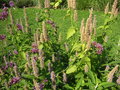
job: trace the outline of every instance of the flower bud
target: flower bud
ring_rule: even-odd
[[[63,73],[63,82],[66,83],[67,82],[67,78],[66,73]]]
[[[52,54],[52,62],[55,62],[55,56],[56,55]]]
[[[120,84],[120,75],[116,81],[119,86]]]
[[[38,77],[38,69],[36,61],[35,61],[33,57],[32,62],[33,73],[35,77]]]
[[[51,72],[52,70],[51,66],[51,62],[49,62],[48,65],[48,71]]]
[[[51,81],[54,82],[55,82],[55,76],[56,78],[54,71],[52,71],[51,74]]]

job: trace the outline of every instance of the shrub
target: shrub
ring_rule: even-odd
[[[17,7],[22,8],[25,6],[26,7],[30,7],[35,5],[35,4],[33,0],[19,0],[16,4]]]
[[[7,5],[10,0],[0,0],[0,7],[1,9],[3,5],[2,4],[6,3]]]
[[[86,9],[94,8],[94,10],[104,10],[104,9],[108,2],[110,3],[110,7],[112,7],[112,5],[114,1],[115,0],[76,0],[77,2],[77,9],[83,9],[81,10]],[[118,0],[118,7],[120,10],[120,1]]]

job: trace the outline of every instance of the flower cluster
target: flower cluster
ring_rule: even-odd
[[[34,53],[38,53],[39,51],[39,49],[37,48],[32,48],[31,52]]]
[[[32,48],[38,48],[37,44],[33,43],[32,44]]]
[[[51,25],[53,28],[57,28],[56,24],[52,21],[50,20],[48,20],[47,23]]]
[[[8,11],[8,7],[5,7],[1,10],[5,11]]]
[[[19,51],[15,50],[12,52],[17,55],[19,53],[17,52]]]
[[[4,40],[6,37],[6,35],[0,35],[0,40]]]
[[[2,70],[4,71],[8,69],[10,67],[11,68],[15,66],[15,63],[11,62],[6,62],[8,63],[4,66],[2,66]]]
[[[42,90],[43,90],[44,86],[45,88],[45,83],[49,81],[46,79],[41,82],[43,83],[39,83],[39,89]],[[36,90],[35,86],[33,89]]]
[[[15,6],[13,1],[10,1],[9,4],[10,7],[14,7]]]
[[[35,61],[39,59],[37,58],[39,57],[35,56],[33,58]]]
[[[120,75],[116,81],[119,86],[120,84]]]
[[[16,24],[18,30],[22,30],[23,29],[22,25],[18,24]]]
[[[97,53],[98,54],[102,54],[103,48],[103,47],[100,43],[94,42],[92,42],[92,44],[97,50],[96,54]]]
[[[8,16],[8,8],[4,6],[6,5],[3,5],[4,7],[2,10],[2,12],[0,12],[0,20],[5,20]]]
[[[10,86],[14,84],[15,84],[20,81],[20,77],[13,77],[9,83]]]
[[[31,52],[34,53],[38,53],[39,51],[38,46],[37,48],[37,44],[33,43],[32,45],[32,49]]]

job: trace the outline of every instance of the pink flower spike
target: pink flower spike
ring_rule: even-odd
[[[102,54],[102,51],[101,50],[97,50],[96,54],[97,53],[98,54]]]
[[[98,43],[94,41],[95,42],[92,42],[93,47],[94,46]]]
[[[9,2],[10,7],[14,7],[14,2],[12,1]]]
[[[94,46],[97,48],[103,48],[101,44],[99,43],[98,43]]]
[[[12,51],[15,52],[13,53],[17,55],[18,53],[18,51],[17,50]]]
[[[18,30],[22,30],[23,26],[22,28],[22,25],[18,24],[16,25]]]

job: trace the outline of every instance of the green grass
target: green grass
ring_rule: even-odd
[[[63,40],[66,36],[66,32],[71,25],[70,21],[70,17],[67,17],[64,19],[67,10],[65,9],[58,9],[56,10],[52,9],[50,13],[50,15],[52,19],[57,25],[59,28],[58,27],[58,32],[62,33]],[[110,28],[112,29],[112,33],[109,36],[109,40],[110,44],[116,45],[118,43],[120,35],[120,31],[119,27],[120,23],[119,18],[120,20],[120,14],[118,17],[118,21],[117,19],[116,22],[112,24]],[[38,28],[42,26],[38,26],[36,20],[35,22],[35,18],[36,14],[34,14],[38,12],[41,10],[34,8],[27,8],[27,14],[30,27],[32,31],[35,31],[37,27]],[[89,12],[87,11],[83,11],[79,10],[78,13],[78,22],[76,24],[77,28],[78,26],[78,31],[76,32],[80,32],[79,31],[80,24],[82,19],[85,18],[85,19],[89,16]],[[103,13],[103,12],[94,11],[94,15],[96,15],[97,21],[97,27],[104,24],[105,17]],[[13,9],[12,12],[15,22],[18,19],[22,18],[24,24],[23,11],[23,9]],[[10,18],[8,17],[9,18],[4,21],[0,21],[0,34],[6,34],[6,25],[10,24]],[[40,14],[42,14],[41,12]]]
[[[71,18],[67,17],[64,19],[63,19],[66,14],[66,11],[68,10],[63,10],[60,9],[56,10],[51,10],[51,17],[56,23],[59,27],[59,30],[63,32],[64,31],[65,31],[69,28],[70,24],[70,19]],[[28,8],[27,11],[28,18],[30,26],[31,27],[35,25],[36,24],[35,21],[35,13],[39,12],[41,10],[33,8]],[[12,10],[13,16],[15,21],[18,19],[22,18],[23,20],[23,9],[14,9],[16,10]],[[83,18],[87,18],[89,16],[89,12],[87,11],[78,11],[78,19],[79,19],[77,24],[79,28],[80,24],[80,23],[82,19]],[[6,25],[9,24],[10,24],[10,19],[8,16],[8,19],[4,21],[0,21],[0,34],[5,33],[6,31]],[[101,12],[95,12],[95,15],[97,15],[98,25],[101,24],[102,24],[102,23],[104,19],[102,16],[103,13]]]
[[[70,24],[70,18],[68,17],[64,19],[63,19],[66,14],[66,11],[68,10],[63,10],[60,9],[56,10],[51,10],[51,18],[56,22],[59,27],[60,32],[61,31],[65,31],[69,28]],[[36,24],[35,21],[35,13],[39,12],[41,10],[33,8],[29,8],[28,7],[27,12],[29,23],[30,25],[34,25]],[[12,10],[12,13],[15,21],[18,19],[22,18],[23,20],[23,9],[14,9],[16,10]],[[89,12],[87,11],[80,11],[79,9],[78,14],[78,22],[77,24],[79,28],[80,24],[80,23],[83,18],[85,18],[85,19],[89,16]],[[6,25],[9,24],[10,24],[10,19],[8,16],[8,19],[4,21],[0,21],[0,34],[5,33],[6,31]],[[102,25],[105,18],[104,19],[103,12],[94,12],[94,15],[98,16],[97,17],[97,26]],[[118,25],[116,28],[118,30],[114,30],[117,31],[119,32],[119,24],[120,24],[119,20],[117,20],[116,23],[116,25]],[[114,25],[111,26],[114,27]]]
[[[66,14],[67,9],[66,11],[65,9],[63,10],[59,9],[55,10],[52,9],[50,15],[51,13],[51,18],[54,20],[57,25],[58,27],[59,25],[58,31],[64,34],[61,35],[65,36],[66,35],[65,33],[71,25],[70,21],[70,17],[65,17],[67,18],[63,19]],[[35,21],[35,17],[36,15],[34,14],[40,11],[39,9],[31,8],[27,8],[27,13],[30,26],[30,27],[34,32],[35,28],[33,27],[37,27],[37,23]],[[78,11],[78,22],[76,24],[79,29],[81,21],[84,17],[85,19],[89,16],[89,12],[87,11],[80,11],[82,10]],[[12,13],[15,21],[18,19],[22,18],[24,23],[23,13],[23,9],[14,9],[16,10],[12,10]],[[103,23],[105,19],[104,14],[103,16],[103,12],[99,12],[97,11],[93,13],[95,14],[93,15],[96,15],[97,19],[97,26],[103,25]],[[113,23],[111,27],[112,29],[112,35],[113,37],[117,35],[119,35],[119,28],[120,22],[118,19],[114,24]],[[4,21],[0,21],[0,34],[6,33],[6,25],[10,24],[10,19],[8,16],[8,19]],[[120,16],[119,17],[120,19]]]

